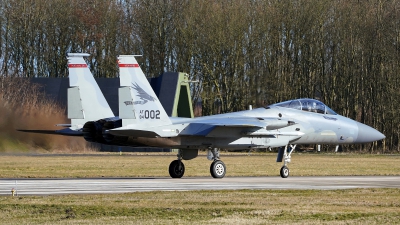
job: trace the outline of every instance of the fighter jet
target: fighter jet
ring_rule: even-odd
[[[383,134],[371,127],[340,115],[318,100],[312,99],[299,99],[287,101],[251,110],[193,118],[177,118],[168,116],[154,92],[134,56],[125,55],[119,57],[120,75],[120,82],[119,99],[121,127],[109,126],[102,132],[106,140],[111,141],[118,139],[123,142],[137,145],[179,149],[177,159],[171,162],[169,169],[169,173],[172,178],[180,178],[184,175],[185,169],[182,160],[189,160],[198,156],[198,149],[208,149],[208,159],[213,161],[210,167],[210,172],[213,178],[223,178],[226,173],[226,167],[220,158],[219,149],[245,149],[282,147],[278,153],[277,162],[284,162],[280,172],[281,177],[286,178],[290,175],[287,165],[291,159],[291,155],[297,144],[331,144],[335,145],[367,143],[377,141],[386,138]]]
[[[277,162],[284,162],[280,172],[281,177],[286,178],[290,175],[287,165],[291,160],[291,155],[297,144],[331,144],[335,145],[367,143],[376,141],[386,138],[383,134],[371,127],[348,118],[339,115],[320,101],[313,99],[299,99],[282,102],[256,109],[202,117],[190,118],[169,117],[154,92],[136,60],[134,55],[121,55],[118,59],[120,70],[119,106],[119,117],[114,116],[90,72],[83,58],[89,54],[75,53],[69,53],[70,88],[68,94],[68,116],[72,120],[69,128],[51,132],[45,131],[37,131],[41,133],[49,133],[67,135],[70,131],[75,135],[83,135],[87,141],[114,145],[158,147],[179,149],[176,160],[172,161],[169,167],[169,173],[172,178],[180,178],[184,175],[185,167],[182,160],[188,160],[198,157],[198,149],[208,149],[207,158],[212,161],[210,168],[211,175],[215,178],[223,178],[226,173],[226,166],[220,158],[219,149],[241,149],[272,148],[279,147]]]

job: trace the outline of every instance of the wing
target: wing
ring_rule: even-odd
[[[304,133],[298,132],[293,132],[287,133],[281,132],[276,129],[278,129],[293,125],[296,123],[291,121],[274,118],[250,118],[246,117],[244,118],[217,118],[209,119],[191,123],[183,130],[179,134],[179,136],[190,135],[212,137],[235,136],[264,136],[285,135],[301,135]]]
[[[205,119],[181,121],[182,122],[169,125],[150,127],[141,127],[137,125],[130,125],[110,130],[108,132],[114,135],[123,136],[146,137],[165,137],[188,136],[220,137],[231,137],[254,136],[265,136],[284,135],[297,136],[303,134],[299,132],[292,132],[286,133],[270,129],[271,128],[277,129],[289,126],[294,124],[295,122],[273,118],[265,119],[267,118],[253,118],[245,117],[243,118],[209,118]]]

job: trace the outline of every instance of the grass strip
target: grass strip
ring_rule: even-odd
[[[348,223],[353,224],[393,224],[398,223],[400,216],[400,189],[350,189],[346,190],[258,190],[161,192],[142,192],[122,194],[94,195],[81,195],[31,196],[16,197],[0,196],[0,215],[3,224],[69,224],[73,223],[86,224],[175,224],[212,224],[216,223],[223,224],[319,224],[323,223],[336,224]]]
[[[66,155],[51,154],[31,155],[0,155],[0,178],[72,178],[107,177],[168,177],[168,167],[171,161],[176,160],[176,154],[174,153],[159,155],[155,154],[141,155],[134,154],[102,153],[104,154]],[[336,154],[312,154],[292,153],[292,161],[289,165],[291,172],[291,176],[341,176],[364,175],[400,175],[400,155]],[[276,154],[272,153],[247,155],[248,154],[224,155],[222,152],[221,157],[227,167],[227,171],[226,176],[279,176],[279,170],[283,163],[276,163]],[[186,168],[184,177],[206,176],[210,176],[209,169],[211,162],[207,160],[204,153],[195,159],[184,162]]]

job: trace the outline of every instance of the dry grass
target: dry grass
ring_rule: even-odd
[[[82,148],[86,145],[83,139],[64,137],[53,135],[48,135],[18,132],[17,129],[42,129],[55,130],[60,128],[53,126],[58,123],[68,123],[65,113],[65,108],[48,99],[40,90],[40,86],[30,83],[27,79],[11,77],[0,77],[0,152],[15,152],[15,148],[26,152],[34,147],[35,150],[39,149],[50,150],[62,148],[73,149],[78,149]]]
[[[101,195],[80,195],[21,197],[0,197],[0,215],[3,224],[142,224],[259,224],[397,224],[400,218],[400,189],[352,189],[350,190],[249,190],[233,191],[198,191],[176,192],[146,192],[123,194]]]
[[[168,177],[168,167],[170,162],[176,158],[175,153],[149,154],[132,154],[124,153],[120,155],[117,153],[94,153],[89,151],[85,154],[63,155],[51,154],[29,155],[4,155],[0,156],[0,177],[5,178],[22,178],[26,177],[47,178],[110,177]],[[367,155],[345,154],[309,154],[293,153],[292,158],[292,163],[288,164],[291,171],[291,176],[328,176],[351,175],[400,175],[400,155]],[[226,176],[279,176],[279,170],[282,165],[281,163],[276,163],[276,153],[259,154],[249,156],[245,154],[225,155],[222,152],[221,157],[227,167],[227,172]],[[209,166],[211,162],[207,160],[204,153],[192,160],[184,161],[186,169],[185,176],[210,176],[209,171]]]
[[[142,192],[123,194],[83,195],[27,196],[18,197],[0,196],[0,215],[2,224],[206,224],[378,224],[396,224],[400,219],[400,189],[350,189],[348,190],[251,190],[229,191]],[[168,176],[168,164],[176,158],[173,153],[153,154],[102,154],[90,152],[86,154],[64,155],[55,155],[51,154],[23,156],[0,156],[0,170],[3,177],[117,177]],[[400,175],[400,156],[388,155],[309,154],[293,154],[292,175],[386,175]],[[235,156],[221,156],[228,167],[227,176],[277,176],[281,164],[275,163],[275,154],[262,154],[249,156],[240,154]],[[187,174],[184,176],[209,176],[209,162],[203,153],[199,158],[185,162]]]

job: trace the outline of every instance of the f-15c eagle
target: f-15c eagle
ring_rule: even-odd
[[[169,173],[172,178],[181,178],[186,170],[182,161],[197,158],[199,149],[208,149],[208,159],[212,160],[210,171],[213,178],[223,178],[226,173],[226,165],[221,161],[218,149],[245,149],[277,147],[281,147],[278,153],[277,162],[284,162],[279,174],[284,178],[289,177],[289,170],[287,166],[291,159],[291,154],[297,144],[331,144],[336,145],[366,143],[381,140],[386,136],[369,126],[339,115],[320,101],[312,99],[298,99],[283,102],[256,109],[194,118],[169,117],[159,101],[136,60],[134,55],[122,55],[118,57],[120,70],[119,107],[120,116],[115,118],[105,100],[83,58],[88,54],[70,53],[68,58],[69,62],[70,84],[68,99],[68,115],[71,120],[71,127],[56,131],[57,134],[81,134],[88,141],[114,145],[159,147],[179,149],[176,160],[172,161],[169,167]]]

